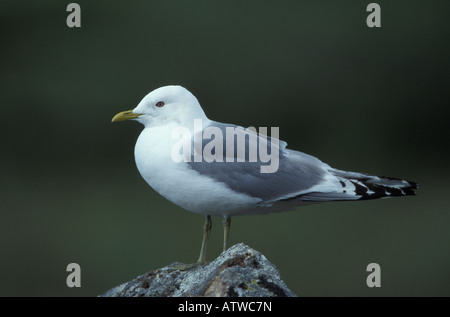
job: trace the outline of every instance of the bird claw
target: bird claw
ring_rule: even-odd
[[[183,271],[188,270],[195,267],[200,266],[207,264],[206,260],[205,262],[198,262],[187,264],[178,264],[171,267],[172,270],[178,270]]]

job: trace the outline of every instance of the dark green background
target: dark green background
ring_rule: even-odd
[[[204,217],[185,211],[160,197],[142,180],[135,166],[133,152],[135,141],[142,128],[138,123],[111,124],[111,118],[119,111],[131,109],[150,91],[166,84],[181,84],[195,94],[210,119],[247,126],[280,127],[280,135],[291,147],[316,156],[336,168],[404,178],[420,183],[418,196],[398,199],[314,205],[286,213],[232,219],[231,243],[243,242],[265,254],[279,268],[290,289],[302,296],[415,296],[450,295],[449,122],[450,53],[449,1],[377,1],[381,6],[382,28],[373,29],[366,27],[366,1],[77,1],[81,6],[81,28],[71,29],[66,26],[68,1],[1,1],[0,6],[1,40],[0,60],[1,130],[0,296],[94,296],[147,271],[177,261],[192,262],[198,257]],[[66,286],[66,266],[73,261],[82,266],[82,288],[71,289]],[[220,219],[214,219],[208,259],[213,259],[221,252],[222,232]],[[366,286],[366,266],[373,261],[381,266],[382,288],[371,289]]]

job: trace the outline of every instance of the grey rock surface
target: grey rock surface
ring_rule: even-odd
[[[200,296],[221,297],[290,297],[297,296],[286,285],[282,279],[278,270],[264,255],[242,243],[230,248],[213,261],[208,263],[181,270],[177,267],[181,263],[174,263],[168,266],[141,275],[129,282],[124,283],[104,293],[101,297],[162,297]]]

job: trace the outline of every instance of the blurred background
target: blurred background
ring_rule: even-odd
[[[278,267],[288,286],[300,296],[450,296],[449,122],[450,52],[449,1],[380,1],[382,28],[368,28],[366,22],[368,1],[91,1],[81,0],[81,28],[66,27],[68,1],[1,1],[0,5],[1,45],[0,55],[1,127],[0,296],[95,296],[152,269],[156,269],[176,261],[191,263],[197,259],[202,236],[203,216],[184,211],[156,194],[141,178],[134,164],[134,144],[143,126],[135,122],[110,123],[115,113],[134,108],[149,91],[167,84],[181,84],[196,95],[209,118],[244,126],[280,127],[280,136],[290,147],[310,154],[339,169],[405,178],[419,183],[418,196],[386,200],[320,204],[285,213],[232,219],[231,244],[242,242],[261,252]],[[212,260],[222,252],[222,220],[214,217],[208,259]],[[66,287],[66,266],[73,261],[81,266],[81,288]],[[381,266],[381,288],[366,287],[367,264],[375,262]]]

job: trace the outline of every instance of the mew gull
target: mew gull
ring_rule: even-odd
[[[415,194],[416,183],[395,178],[377,176],[339,170],[333,168],[314,157],[298,151],[287,149],[287,144],[272,135],[241,127],[209,120],[206,116],[196,97],[186,89],[180,86],[165,86],[152,91],[141,101],[135,109],[118,113],[111,121],[136,120],[145,126],[135,145],[135,159],[138,170],[146,182],[156,191],[168,200],[189,211],[205,215],[205,222],[202,244],[198,263],[204,263],[206,259],[206,249],[211,227],[211,216],[223,216],[224,232],[224,251],[228,246],[231,216],[261,214],[291,210],[298,206],[321,202],[363,200]]]

